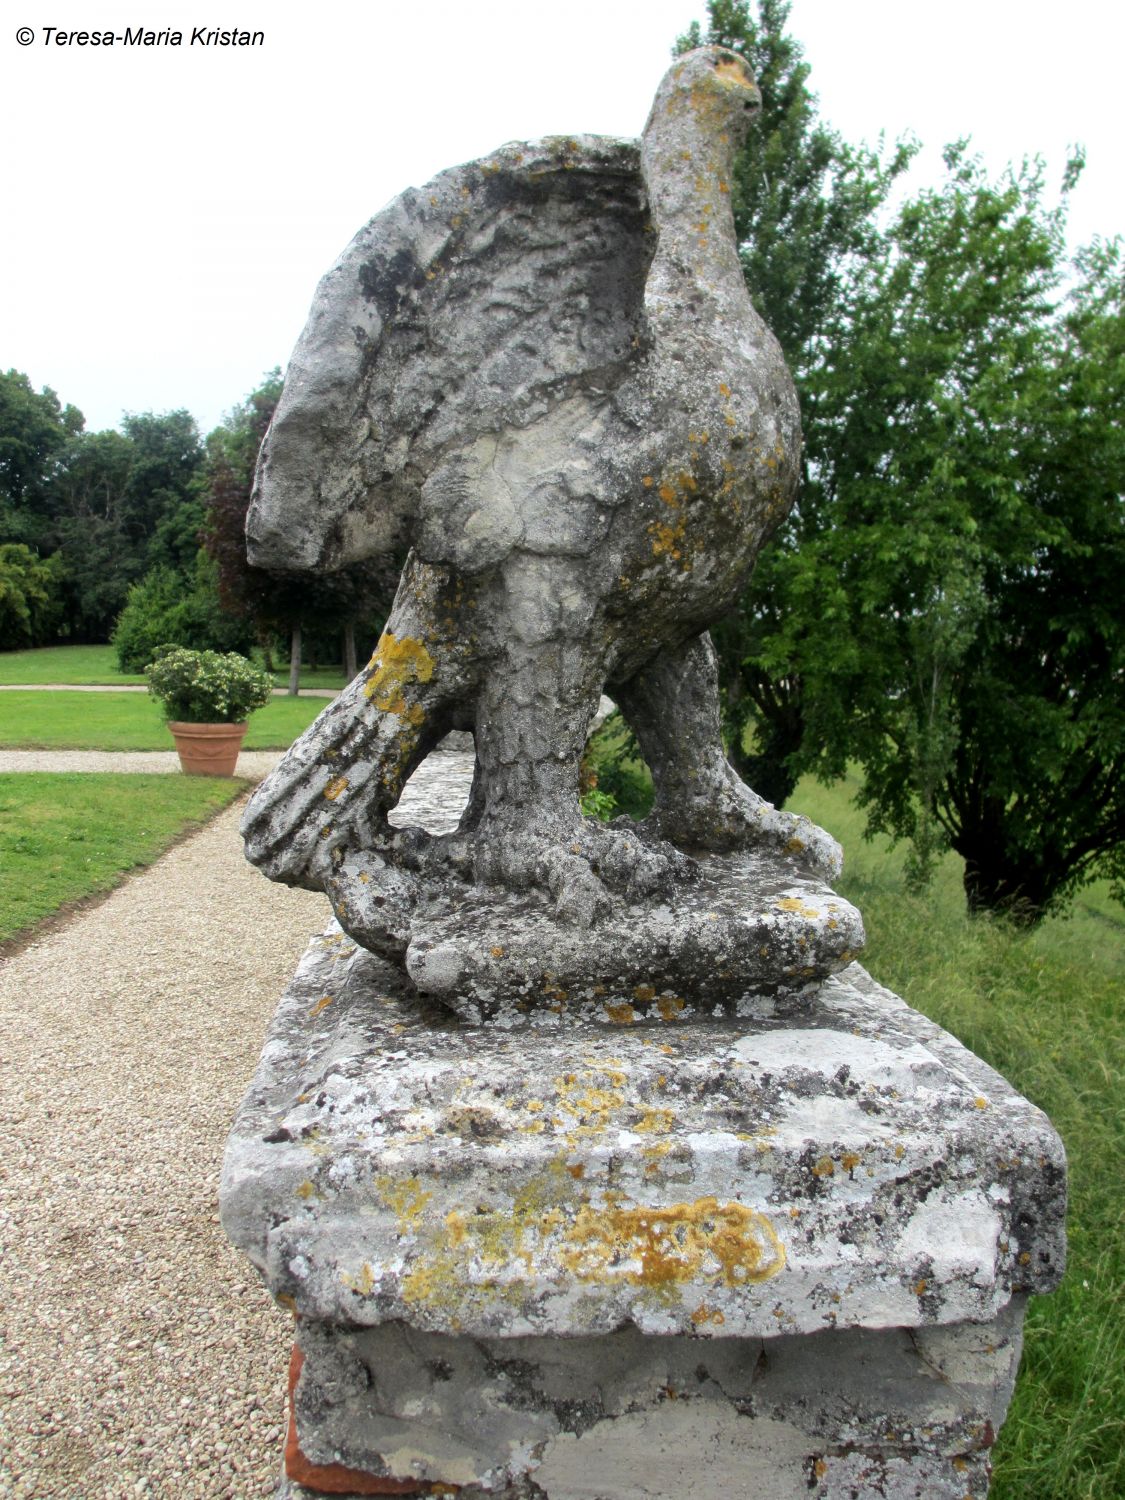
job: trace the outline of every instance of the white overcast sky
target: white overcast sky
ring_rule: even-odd
[[[705,10],[701,0],[423,0],[343,4],[336,0],[132,0],[12,0],[0,29],[0,94],[5,184],[0,283],[0,368],[16,367],[82,409],[90,429],[115,426],[124,411],[189,408],[205,432],[275,364],[284,365],[303,323],[315,284],[356,230],[396,192],[509,140],[578,131],[638,135],[676,35]],[[933,177],[942,143],[967,133],[994,171],[1027,154],[1043,155],[1057,184],[1071,142],[1085,144],[1090,164],[1071,206],[1072,244],[1124,230],[1125,148],[1119,77],[1125,50],[1125,7],[1107,0],[973,0],[793,0],[790,29],[804,43],[823,117],[852,141],[913,131],[929,148],[916,176]],[[68,29],[179,28],[185,35],[180,49],[44,46],[47,25]],[[206,49],[185,45],[195,25],[262,29],[265,47]],[[15,40],[20,26],[37,33],[28,47]]]

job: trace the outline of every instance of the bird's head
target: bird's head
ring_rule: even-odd
[[[746,61],[734,51],[718,46],[707,46],[684,54],[672,65],[657,91],[646,132],[662,119],[682,117],[687,113],[712,136],[726,136],[736,149],[744,141],[748,127],[761,109],[761,94]]]

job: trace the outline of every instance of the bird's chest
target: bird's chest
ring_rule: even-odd
[[[772,429],[751,428],[728,389],[701,423],[687,430],[680,460],[641,474],[631,561],[635,569],[662,584],[689,590],[693,582],[703,587],[743,577],[762,543],[791,502],[793,463],[780,434]]]

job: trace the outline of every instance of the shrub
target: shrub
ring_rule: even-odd
[[[218,598],[216,565],[204,552],[199,552],[192,575],[186,577],[164,567],[153,569],[129,591],[127,602],[118,619],[112,638],[121,671],[142,672],[161,646],[170,643],[200,651],[248,652],[254,643],[251,624],[224,613]]]
[[[635,739],[619,712],[614,712],[589,739],[583,762],[584,778],[582,807],[588,814],[605,819],[623,813],[639,820],[648,815],[653,799],[652,779]]]
[[[266,673],[252,666],[246,658],[236,653],[224,654],[173,647],[160,649],[156,659],[145,668],[150,694],[160,702],[167,719],[192,723],[240,723],[255,709],[264,706],[272,696],[272,681]]]

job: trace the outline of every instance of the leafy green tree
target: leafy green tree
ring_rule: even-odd
[[[64,568],[64,615],[68,637],[75,640],[106,640],[131,584],[144,566],[126,535],[120,512],[120,500],[128,480],[134,457],[132,441],[116,431],[76,434],[61,452],[52,487],[50,528],[45,534],[44,543],[54,549]]]
[[[948,149],[946,182],[907,201],[887,230],[884,250],[855,274],[849,301],[823,331],[830,346],[847,353],[823,367],[815,384],[813,459],[799,543],[774,551],[772,611],[751,614],[744,628],[755,669],[767,677],[780,668],[801,680],[804,739],[789,765],[837,776],[850,756],[861,763],[869,828],[913,841],[907,874],[919,885],[947,845],[964,857],[967,903],[1033,923],[1090,878],[1123,874],[1125,633],[1120,626],[1125,449],[1116,412],[1125,398],[1122,281],[1118,249],[1106,246],[1089,258],[1068,315],[1055,311],[1065,265],[1063,210],[1046,206],[1042,169],[1028,166],[993,183],[961,145]]]
[[[191,575],[158,566],[130,588],[127,601],[114,628],[112,640],[122,671],[140,672],[152,661],[161,645],[248,655],[253,644],[253,632],[247,621],[224,610],[219,600],[217,569],[213,560],[198,548]]]
[[[162,413],[127,414],[122,421],[123,432],[132,444],[133,458],[120,502],[121,520],[129,540],[146,550],[162,523],[181,506],[195,504],[195,513],[201,517],[199,498],[199,478],[203,465],[204,451],[194,419],[185,409]],[[195,537],[188,557],[180,563],[192,560],[199,544]]]
[[[695,23],[677,43],[677,52],[707,43],[728,47],[746,57],[763,92],[761,120],[735,164],[732,203],[741,256],[752,301],[782,345],[800,393],[806,438],[805,485],[801,503],[784,524],[776,545],[764,553],[741,609],[712,630],[720,660],[728,754],[738,770],[763,795],[782,804],[796,785],[798,758],[809,731],[802,673],[767,649],[787,607],[773,574],[820,524],[807,476],[818,459],[816,394],[822,372],[836,354],[824,331],[841,317],[855,273],[879,252],[878,212],[913,155],[913,147],[901,144],[885,156],[849,145],[820,121],[801,47],[786,31],[790,5],[775,0],[710,0],[706,30]]]
[[[1118,602],[1122,572],[1122,279],[1118,246],[1101,246],[1082,260],[1080,284],[1065,315],[1057,310],[1065,267],[1063,208],[1047,207],[1041,169],[1029,166],[993,184],[961,144],[948,149],[945,185],[916,195],[880,230],[875,214],[911,153],[900,149],[886,164],[840,145],[817,121],[801,55],[784,33],[788,7],[773,0],[711,0],[707,36],[697,26],[678,45],[718,42],[744,52],[763,84],[764,138],[748,145],[735,203],[749,290],[784,346],[799,387],[806,444],[804,483],[798,504],[762,557],[741,610],[717,630],[732,758],[756,788],[782,802],[805,770],[832,779],[858,759],[870,828],[911,840],[907,878],[920,886],[946,846],[963,855],[968,904],[1033,922],[1094,875],[1122,878],[1123,665]],[[1063,198],[1081,171],[1080,155],[1068,167]]]
[[[203,451],[193,419],[183,410],[160,414],[146,413],[124,417],[124,432],[79,433],[61,452],[52,488],[52,526],[46,540],[61,553],[67,572],[67,627],[72,639],[106,640],[133,584],[157,567],[180,576],[183,592],[191,594],[204,512],[200,491]]]
[[[73,405],[62,408],[55,393],[48,387],[37,393],[24,373],[11,370],[0,374],[0,541],[20,541],[37,548],[50,525],[52,483],[59,453],[84,425],[82,414]]]
[[[0,649],[14,649],[39,645],[52,636],[60,611],[59,588],[59,569],[53,558],[43,562],[29,547],[19,543],[2,543],[0,547]]]

